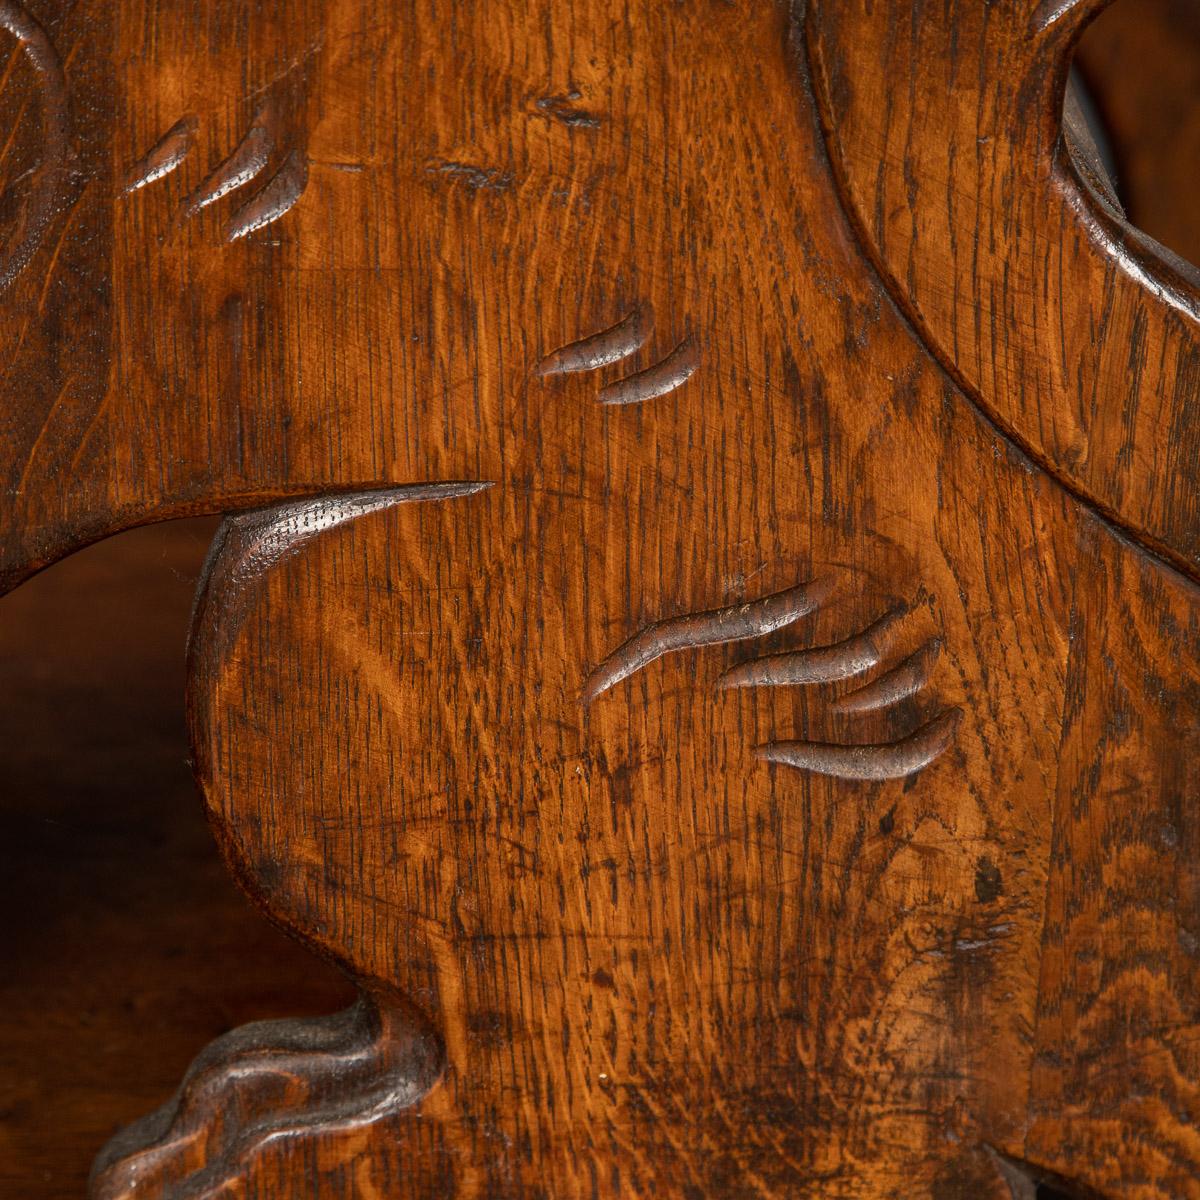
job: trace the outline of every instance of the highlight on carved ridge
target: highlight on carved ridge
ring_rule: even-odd
[[[1073,28],[1077,27],[1105,5],[1106,0],[1040,0],[1031,17],[1031,28],[1039,33],[1067,24]]]
[[[265,104],[259,106],[250,126],[232,152],[212,169],[189,198],[186,206],[188,215],[195,214],[251,181],[267,169],[274,146],[274,139],[270,131],[270,107]]]
[[[158,140],[152,148],[128,170],[123,190],[126,195],[167,176],[186,160],[194,144],[199,125],[198,118],[192,114],[180,119]]]
[[[0,0],[0,25],[16,39],[29,62],[38,81],[41,97],[40,161],[24,176],[30,180],[24,205],[18,209],[15,234],[0,251],[0,292],[9,287],[27,265],[40,245],[47,227],[57,211],[65,181],[70,129],[68,94],[62,61],[48,34],[24,5],[14,0]]]
[[[846,718],[890,710],[918,697],[925,690],[941,652],[941,638],[931,637],[896,664],[889,666],[903,623],[913,610],[907,605],[894,605],[860,631],[832,644],[772,653],[735,664],[724,671],[716,681],[717,692],[743,691],[751,688],[818,687],[852,680],[885,667],[881,674],[829,703],[828,712]],[[832,580],[820,579],[749,603],[660,620],[622,644],[589,674],[583,692],[584,704],[590,704],[608,690],[667,653],[757,639],[782,630],[822,608],[833,592]],[[964,713],[950,706],[925,717],[919,727],[893,741],[836,743],[799,739],[779,739],[753,748],[761,761],[847,780],[879,781],[913,776],[936,760],[951,745]]]
[[[589,372],[629,359],[644,346],[652,331],[653,313],[649,305],[641,305],[612,326],[568,344],[548,354],[537,366],[537,373],[543,377]],[[694,336],[689,334],[661,360],[601,387],[598,397],[600,403],[611,407],[644,402],[670,393],[687,381],[697,370],[700,358],[698,345]]]
[[[306,188],[308,176],[308,160],[302,152],[293,149],[275,173],[270,177],[261,190],[244,205],[227,224],[224,231],[225,240],[231,243],[284,216],[299,200]]]

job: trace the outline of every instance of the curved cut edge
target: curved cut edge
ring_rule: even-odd
[[[173,1100],[111,1139],[94,1164],[90,1200],[215,1200],[247,1177],[262,1156],[323,1136],[363,1131],[412,1107],[435,1086],[445,1067],[445,1047],[431,1020],[385,980],[358,971],[349,949],[324,944],[296,920],[295,907],[265,893],[261,868],[238,857],[236,824],[210,811],[222,854],[241,886],[272,920],[310,948],[339,963],[359,984],[361,1000],[345,1012],[322,1018],[259,1022],[237,1029],[216,1040],[195,1060]],[[225,711],[216,681],[228,664],[239,631],[276,569],[317,538],[357,518],[407,502],[438,501],[475,495],[491,485],[481,481],[449,481],[304,498],[227,517],[213,542],[197,594],[188,653],[188,712],[195,773],[203,791],[238,757],[240,747],[232,744],[219,765],[210,754],[212,724]]]
[[[999,1150],[993,1146],[984,1146],[999,1173],[1009,1188],[1013,1200],[1106,1200],[1100,1193],[1075,1181]]]
[[[856,0],[810,0],[792,10],[843,208],[865,252],[925,345],[987,422],[1090,509],[1193,580],[1200,579],[1200,273],[1121,218],[1083,180],[1063,134],[1063,108],[1071,56],[1080,34],[1112,0],[1073,0],[984,10],[960,0],[914,27],[892,20],[887,7]],[[990,209],[976,198],[1003,195]]]

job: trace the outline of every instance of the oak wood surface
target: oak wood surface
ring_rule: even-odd
[[[170,1101],[107,1145],[92,1176],[95,1200],[386,1196],[971,1197],[1200,1196],[1195,763],[1200,696],[1194,276],[1080,179],[1059,127],[1072,40],[1101,3],[663,5],[652,0],[370,5],[355,0],[31,5],[10,3],[13,224],[35,248],[10,262],[2,570],[10,584],[84,540],[183,511],[238,509],[217,535],[195,609],[187,691],[195,770],[228,865],[269,916],[356,979],[361,999],[341,1015],[238,1030],[211,1045]],[[72,132],[56,142],[66,93]]]
[[[970,0],[926,16],[922,5],[904,22],[894,4],[813,2],[806,26],[817,97],[847,209],[900,304],[962,387],[1002,429],[1066,486],[1195,577],[1200,532],[1195,475],[1200,458],[1194,398],[1200,311],[1200,272],[1143,235],[1084,181],[1061,134],[1061,111],[1071,50],[1085,22],[1108,6],[1105,0],[1003,4],[983,12]]]

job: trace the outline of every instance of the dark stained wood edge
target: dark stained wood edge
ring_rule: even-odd
[[[40,91],[42,159],[33,171],[27,199],[18,221],[19,234],[0,251],[0,291],[5,290],[26,267],[37,249],[47,228],[59,209],[67,168],[70,137],[70,117],[67,85],[62,61],[52,41],[36,18],[17,0],[0,0],[0,25],[16,38],[37,76]]]

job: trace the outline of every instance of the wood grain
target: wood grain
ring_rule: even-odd
[[[0,562],[10,585],[82,540],[179,511],[233,509],[214,545],[195,614],[187,690],[195,767],[223,853],[242,884],[276,922],[354,977],[365,999],[350,1014],[230,1034],[207,1051],[177,1099],[102,1152],[96,1200],[322,1197],[819,1197],[1200,1197],[1194,793],[1198,652],[1194,301],[1190,276],[1086,188],[1059,134],[1072,41],[1097,4],[661,4],[651,0],[270,3],[126,0],[40,19],[58,46],[92,33],[80,78],[104,136],[79,160],[81,208],[100,230],[77,269],[112,296],[77,322],[97,369],[73,374],[48,329],[64,308],[8,323],[15,432]],[[60,278],[55,226],[1,301],[28,314],[33,285]]]
[[[927,11],[920,5],[903,28],[894,5],[813,1],[808,29],[814,81],[846,207],[896,297],[948,370],[1002,430],[1088,503],[1196,578],[1200,546],[1196,472],[1200,448],[1195,416],[1196,365],[1200,334],[1200,273],[1145,236],[1085,181],[1062,134],[1062,109],[1071,49],[1084,24],[1112,0],[1047,0],[1005,4],[993,16],[969,2]]]

